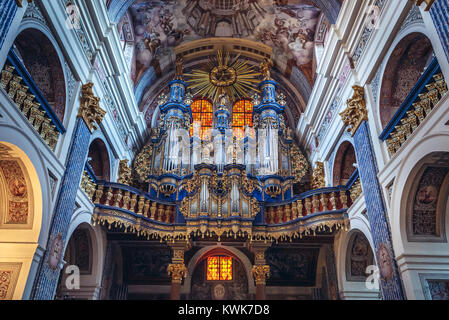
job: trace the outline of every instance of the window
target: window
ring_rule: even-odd
[[[253,118],[252,120],[253,112],[253,104],[248,100],[239,100],[234,104],[233,109],[233,134],[238,138],[243,138],[246,126],[253,127]]]
[[[217,281],[221,280],[223,281],[232,280],[232,257],[218,256],[212,256],[207,258],[207,281]]]
[[[213,104],[209,101],[204,99],[200,99],[193,102],[191,106],[193,121],[192,125],[190,129],[190,135],[193,136],[193,124],[198,121],[201,125],[200,135],[201,139],[206,137],[210,137],[210,132],[212,127],[213,119]]]

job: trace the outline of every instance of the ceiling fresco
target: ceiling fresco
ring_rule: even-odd
[[[274,60],[298,67],[304,74],[308,81],[312,83],[312,70],[313,52],[315,33],[321,11],[314,6],[311,0],[189,0],[161,0],[151,1],[137,0],[130,9],[134,24],[136,45],[136,79],[155,61],[163,60],[172,55],[174,47],[190,41],[211,37],[236,37],[261,42],[272,47]]]

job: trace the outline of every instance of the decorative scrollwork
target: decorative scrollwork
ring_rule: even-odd
[[[82,86],[82,91],[81,89],[82,94],[79,111],[78,113],[78,117],[82,118],[87,126],[91,132],[97,129],[95,123],[100,124],[102,121],[106,113],[100,106],[100,98],[94,96],[92,89],[94,83],[89,83]]]
[[[324,163],[322,162],[316,162],[316,166],[314,170],[313,169],[312,180],[312,189],[317,189],[324,188],[325,186],[325,178]]]
[[[353,137],[363,121],[367,121],[368,119],[366,106],[366,102],[364,96],[364,88],[360,86],[355,85],[353,86],[354,92],[353,97],[347,101],[347,108],[342,112],[340,114],[345,125],[349,127],[348,130]]]
[[[305,176],[309,169],[309,166],[307,160],[298,147],[294,142],[291,147],[292,170],[292,175],[294,178],[293,182],[296,183],[300,182],[304,176]]]
[[[128,160],[121,160],[119,166],[119,172],[118,183],[122,184],[131,185],[132,183],[132,171],[130,167],[128,165]]]

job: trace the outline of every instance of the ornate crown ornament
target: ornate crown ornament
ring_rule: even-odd
[[[94,83],[89,83],[82,86],[81,94],[82,94],[78,116],[82,118],[87,126],[91,132],[97,129],[95,123],[100,124],[102,121],[106,113],[99,105],[100,99],[94,95],[92,89]]]
[[[312,189],[317,189],[324,188],[325,186],[325,178],[324,163],[322,162],[318,162],[317,160],[315,169],[313,170],[312,179]]]
[[[132,171],[130,167],[128,165],[128,160],[121,160],[119,166],[119,174],[118,183],[128,185],[132,184]]]
[[[347,100],[347,108],[342,112],[340,114],[345,125],[349,127],[348,130],[353,137],[363,121],[367,121],[368,119],[366,106],[366,102],[364,98],[364,88],[355,84],[352,88],[354,89],[354,93],[351,99]]]

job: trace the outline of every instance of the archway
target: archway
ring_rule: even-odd
[[[431,42],[423,33],[415,32],[407,35],[397,44],[390,57],[386,66],[382,81],[380,96],[380,117],[382,128],[386,127],[402,103],[408,95],[432,59],[433,53]]]
[[[64,267],[61,272],[55,300],[56,299],[83,300],[91,300],[99,298],[99,294],[101,282],[101,277],[103,269],[103,251],[101,237],[99,233],[91,225],[86,222],[82,222],[73,231],[67,243],[63,260],[64,262]],[[80,220],[85,220],[84,217],[91,214],[86,213],[81,215]]]
[[[200,258],[197,262],[191,278],[190,300],[247,300],[249,296],[248,278],[246,272],[245,267],[241,260],[233,253],[223,248],[216,248],[209,251]]]
[[[4,142],[0,142],[0,300],[21,299],[24,292],[37,246],[42,222],[42,192],[40,182],[36,171],[30,160],[23,151],[14,145]]]
[[[357,162],[355,153],[353,145],[348,141],[344,141],[340,146],[336,154],[334,162],[333,171],[333,185],[336,186],[341,185],[345,185],[348,181],[356,169],[354,166]]]
[[[363,233],[358,231],[354,231],[351,235],[348,245],[347,249],[346,258],[346,281],[358,281],[365,282],[367,278],[366,270],[370,266],[375,264],[374,259],[374,255],[369,242]]]
[[[58,54],[51,41],[40,30],[29,28],[22,31],[16,38],[14,44],[13,49],[30,74],[33,80],[42,93],[44,97],[62,123],[64,119],[66,99],[66,93],[64,73]]]
[[[392,214],[391,224],[392,230],[392,238],[399,270],[402,275],[405,291],[408,299],[440,299],[437,288],[446,287],[449,283],[449,265],[448,260],[449,244],[448,239],[449,219],[448,214],[449,210],[448,203],[449,193],[447,187],[448,182],[449,152],[447,145],[448,136],[442,133],[435,135],[430,135],[421,140],[405,158],[396,176],[393,189],[391,210]],[[438,268],[433,267],[438,264]],[[432,291],[434,287],[436,291]]]
[[[100,180],[104,180],[109,181],[110,179],[110,161],[108,151],[105,144],[101,139],[97,138],[97,139],[93,140],[89,148],[88,158],[88,162],[90,165],[96,177]]]

